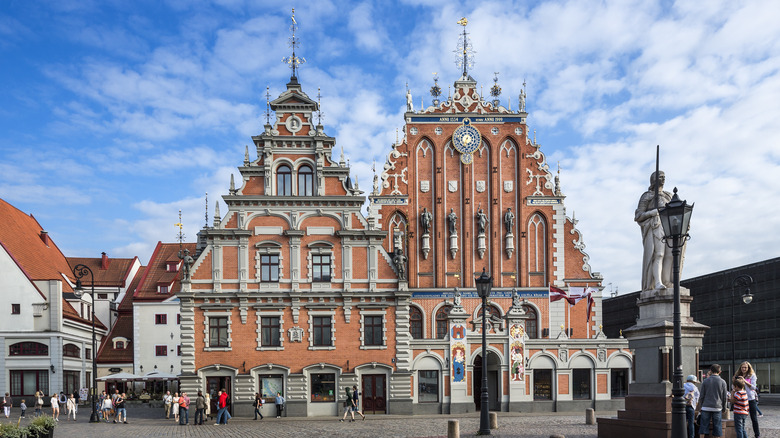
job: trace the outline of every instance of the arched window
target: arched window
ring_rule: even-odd
[[[298,168],[298,196],[313,196],[314,192],[314,181],[312,168],[307,165],[304,165]]]
[[[547,284],[546,273],[546,225],[543,217],[538,212],[530,218],[528,226],[528,253],[529,283],[534,285],[543,286]]]
[[[530,339],[538,339],[538,316],[534,308],[530,306],[525,305],[521,308],[527,313],[528,317],[525,321],[525,332]]]
[[[448,306],[443,306],[438,309],[435,316],[436,324],[436,339],[443,339],[447,336],[448,330],[448,315],[452,309],[452,305],[446,305]]]
[[[420,309],[416,307],[410,307],[410,331],[413,339],[423,339],[423,318],[422,313]]]
[[[80,348],[73,344],[67,344],[63,345],[63,356],[66,357],[76,358],[80,358]]]
[[[292,196],[292,175],[290,167],[286,165],[282,165],[277,168],[277,195],[282,196]]]
[[[49,354],[47,345],[36,342],[20,342],[10,346],[9,351],[9,356],[48,356]]]
[[[487,318],[488,320],[495,319],[495,318],[502,319],[501,311],[494,305],[489,305],[486,310]],[[481,308],[479,312],[479,317],[481,317]]]

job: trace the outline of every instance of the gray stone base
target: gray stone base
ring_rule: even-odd
[[[473,412],[477,411],[476,407],[473,401],[468,401],[470,402],[450,403],[450,414],[460,414]]]
[[[390,399],[388,406],[388,414],[401,415],[409,415],[416,414],[416,411],[413,411],[413,401],[410,397],[409,399]]]
[[[425,415],[444,414],[443,407],[442,403],[422,403],[415,405],[414,410],[414,415]]]

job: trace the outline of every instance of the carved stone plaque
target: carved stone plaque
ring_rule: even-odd
[[[421,192],[426,193],[430,191],[430,181],[426,180],[422,180],[424,181],[420,181],[420,188]]]
[[[458,189],[458,181],[454,180],[452,181],[448,181],[448,188],[449,192],[456,192]]]
[[[291,343],[292,342],[302,342],[304,330],[302,328],[298,327],[293,327],[288,330],[288,335]]]
[[[510,181],[504,181],[503,185],[504,191],[508,193],[512,192],[513,188],[513,181],[509,180]]]
[[[477,192],[481,193],[485,191],[486,189],[486,182],[484,181],[476,181],[476,188]]]

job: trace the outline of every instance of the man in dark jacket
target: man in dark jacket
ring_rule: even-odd
[[[718,364],[713,364],[710,369],[711,375],[702,382],[699,399],[696,411],[701,411],[699,435],[703,436],[710,433],[710,423],[712,423],[712,437],[723,437],[722,422],[722,414],[726,414],[727,388],[727,384],[719,375],[722,367]]]
[[[196,406],[196,410],[194,418],[194,425],[203,425],[203,417],[206,406],[206,400],[201,390],[199,390],[197,394],[196,400],[195,402]]]

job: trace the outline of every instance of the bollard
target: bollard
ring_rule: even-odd
[[[447,434],[448,438],[460,438],[459,425],[459,421],[457,420],[448,420],[448,427]]]
[[[489,412],[489,419],[490,429],[498,429],[497,413],[493,412]]]
[[[587,408],[586,411],[586,424],[588,425],[592,425],[596,424],[595,412],[593,408]]]

